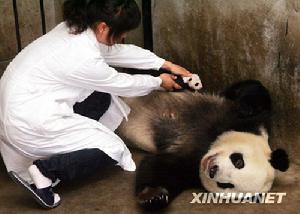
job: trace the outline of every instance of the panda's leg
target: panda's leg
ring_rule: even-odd
[[[198,184],[199,180],[197,169],[191,165],[189,161],[179,158],[171,154],[157,154],[148,156],[143,160],[138,168],[136,178],[136,195],[138,203],[145,209],[154,210],[165,208],[176,196],[184,190],[190,187]]]
[[[245,118],[253,117],[271,111],[271,100],[270,95],[268,91],[259,81],[253,80],[246,80],[234,84],[229,87],[222,92],[220,96],[224,96],[227,99],[231,100],[235,103],[237,107],[237,111],[239,112],[239,116]]]

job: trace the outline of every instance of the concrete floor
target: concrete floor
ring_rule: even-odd
[[[42,210],[29,196],[22,188],[13,183],[7,175],[2,161],[0,161],[0,214],[12,213],[15,214],[21,213],[23,214],[27,213],[31,214],[40,213],[58,214],[71,213],[90,214],[94,213],[105,214],[126,214],[143,213],[136,205],[133,195],[133,186],[135,173],[126,172],[116,169],[94,177],[89,179],[85,182],[70,184],[58,187],[56,190],[60,195],[62,199],[62,204],[58,207],[52,210]],[[183,193],[178,197],[166,211],[166,213],[176,213],[180,214],[193,213],[243,213],[247,214],[253,213],[257,214],[264,213],[283,213],[288,214],[299,213],[300,205],[300,195],[299,174],[299,166],[293,165],[289,174],[289,179],[285,181],[275,183],[272,192],[286,192],[287,196],[283,198],[283,204],[215,204],[189,204],[192,199],[192,192],[201,192],[201,190],[190,190]],[[140,161],[143,155],[141,152],[134,152],[133,155],[137,163]]]

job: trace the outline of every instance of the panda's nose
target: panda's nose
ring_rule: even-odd
[[[212,180],[214,178],[217,172],[219,167],[217,166],[219,165],[213,165],[209,170],[209,176]]]

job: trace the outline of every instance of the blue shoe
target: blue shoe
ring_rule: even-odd
[[[43,208],[47,209],[51,209],[56,207],[61,204],[60,203],[61,201],[58,195],[52,192],[52,186],[47,187],[42,189],[38,189],[34,184],[30,184],[21,178],[18,174],[13,171],[9,171],[11,172],[8,172],[9,176],[11,177],[14,182],[22,186],[27,190],[30,194]],[[55,197],[57,201],[58,202],[54,203],[55,199]]]

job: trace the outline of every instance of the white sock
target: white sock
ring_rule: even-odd
[[[56,193],[54,193],[54,204],[58,203],[60,200],[60,196]]]
[[[34,183],[38,189],[40,189],[48,187],[52,185],[52,180],[47,177],[44,176],[37,167],[36,165],[31,165],[28,169],[30,175]]]

